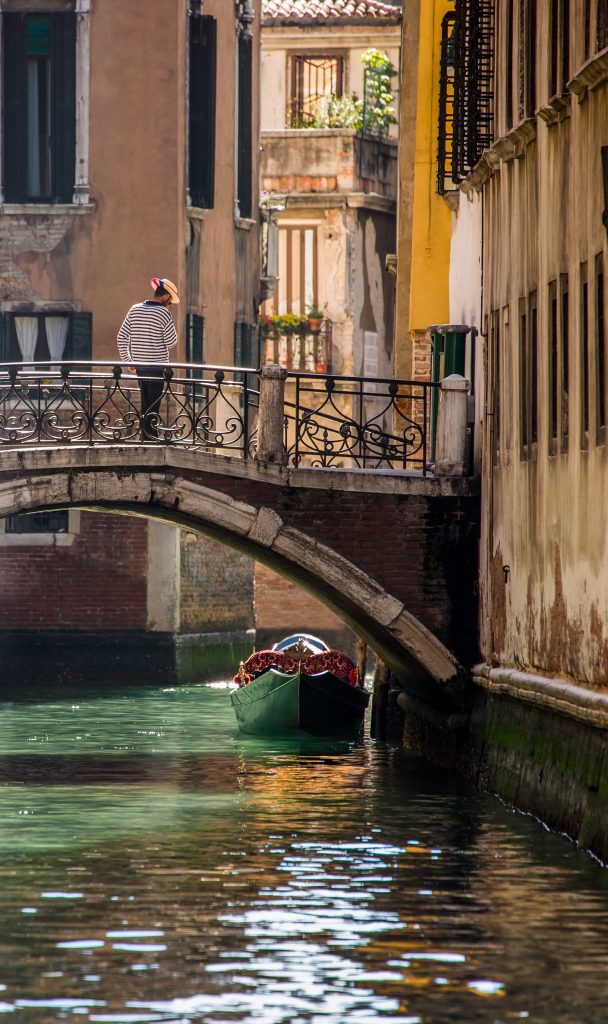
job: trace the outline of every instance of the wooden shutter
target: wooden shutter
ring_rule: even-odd
[[[235,367],[244,365],[243,362],[243,328],[245,325],[240,322],[235,322],[234,327],[234,363]]]
[[[61,203],[72,203],[75,177],[75,130],[76,108],[76,67],[75,60],[76,38],[76,15],[72,13],[63,13],[52,16],[51,71],[52,78],[51,137],[51,183],[53,199]]]
[[[205,320],[203,316],[194,313],[190,313],[187,318],[186,355],[186,362],[202,366],[204,359],[204,332]],[[190,370],[188,375],[202,377],[202,372]]]
[[[4,162],[4,185],[6,202],[21,202],[25,200],[27,191],[27,66],[26,37],[27,19],[26,15],[5,12],[3,16],[4,110],[4,135],[3,140]]]
[[[70,324],[68,358],[72,360],[76,360],[81,359],[89,361],[92,359],[92,314],[88,312],[70,312]]]
[[[217,24],[215,17],[192,14],[190,19],[189,122],[189,187],[191,203],[195,207],[212,208],[214,203],[215,137]]]
[[[0,312],[0,363],[2,363],[10,361],[10,324],[9,315],[4,312]]]
[[[238,201],[240,216],[249,219],[252,215],[253,184],[252,179],[253,140],[252,109],[252,39],[240,34],[238,44],[238,66],[239,70],[238,93]]]

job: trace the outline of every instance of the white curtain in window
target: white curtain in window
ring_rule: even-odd
[[[68,321],[67,317],[61,316],[50,317],[45,317],[45,325],[50,355],[52,360],[59,360],[63,357],[66,346],[68,327]],[[59,365],[53,365],[51,369],[55,373],[59,373]]]
[[[22,358],[24,362],[33,362],[34,358],[37,340],[39,322],[37,317],[15,317],[15,324],[18,342]]]

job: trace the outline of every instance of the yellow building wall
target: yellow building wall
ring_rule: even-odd
[[[402,97],[400,143],[401,164],[398,236],[397,297],[395,348],[395,372],[398,377],[410,377],[427,371],[428,361],[421,352],[417,352],[429,324],[449,321],[449,269],[451,212],[445,199],[437,194],[437,141],[441,24],[443,17],[454,5],[447,0],[420,0],[405,8],[402,45]]]

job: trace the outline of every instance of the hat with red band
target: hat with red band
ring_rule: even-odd
[[[174,283],[167,279],[152,278],[150,281],[151,287],[155,290],[160,287],[171,296],[171,300],[173,304],[180,304],[180,296]]]

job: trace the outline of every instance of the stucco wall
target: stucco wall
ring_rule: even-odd
[[[482,595],[481,641],[485,660],[573,679],[604,690],[608,684],[608,591],[605,584],[608,558],[606,484],[607,452],[605,440],[596,433],[597,375],[594,297],[594,263],[597,253],[603,254],[605,280],[608,263],[607,235],[601,221],[604,207],[599,147],[608,144],[608,86],[604,83],[578,99],[573,94],[566,115],[548,125],[536,118],[536,135],[520,146],[520,159],[504,159],[484,187],[485,220],[484,311],[499,310],[502,327],[498,455],[492,454],[492,434],[486,435],[482,553]],[[569,437],[551,446],[549,414],[549,282],[569,274]],[[523,453],[520,444],[520,385],[523,367],[518,340],[518,300],[537,289],[539,337],[538,382],[538,441]],[[590,432],[584,439],[581,427],[582,377],[579,266],[585,260],[589,267]]]

